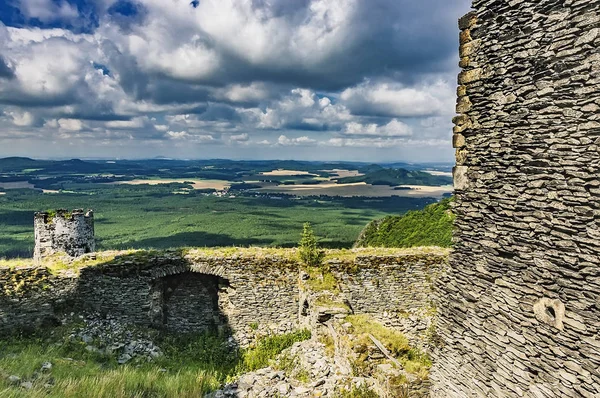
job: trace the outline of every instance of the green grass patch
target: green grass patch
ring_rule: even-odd
[[[334,275],[325,267],[306,267],[305,269],[309,276],[309,279],[305,283],[312,291],[317,292],[325,291],[338,292],[339,290],[337,281]]]
[[[370,334],[380,341],[401,364],[406,371],[413,374],[422,379],[427,379],[432,363],[428,355],[416,348],[410,346],[408,339],[402,333],[386,327],[369,316],[365,315],[352,315],[345,318],[352,324],[354,331],[357,336],[356,340],[351,343],[354,345],[359,345],[368,346],[373,344],[371,340],[367,335]]]
[[[168,335],[156,338],[164,354],[151,363],[118,365],[114,356],[87,351],[84,343],[70,341],[67,337],[69,328],[57,328],[45,336],[31,337],[13,337],[0,341],[0,397],[98,398],[167,397],[199,397],[220,387],[222,383],[235,378],[238,374],[266,366],[282,351],[296,342],[310,337],[309,331],[299,331],[285,335],[272,336],[260,340],[254,348],[243,350],[230,350],[222,337],[208,334],[181,336]],[[41,367],[44,362],[52,363],[51,371],[41,372]],[[11,383],[8,379],[12,374],[21,378],[19,383]],[[33,388],[25,389],[19,385],[23,382],[32,382]]]
[[[309,330],[301,330],[292,333],[281,335],[276,335],[264,338],[258,341],[255,347],[250,348],[244,351],[240,370],[243,372],[256,370],[268,366],[270,360],[287,348],[291,347],[294,343],[306,340],[312,336]]]
[[[366,385],[362,385],[357,387],[355,386],[349,389],[344,389],[339,391],[335,394],[335,398],[379,398],[378,394]]]

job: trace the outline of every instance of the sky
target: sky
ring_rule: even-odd
[[[470,10],[469,0],[23,0],[0,0],[0,156],[26,156],[40,158],[203,158],[450,162],[453,158],[451,139],[458,68],[458,18]]]

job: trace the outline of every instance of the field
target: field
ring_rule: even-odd
[[[144,184],[153,185],[165,184],[180,183],[180,184],[187,183],[192,186],[193,189],[209,189],[222,190],[231,185],[227,181],[219,180],[208,180],[186,179],[135,179],[133,180],[124,181],[109,183],[113,184],[144,185]]]
[[[42,210],[83,208],[95,210],[97,249],[163,248],[189,246],[246,246],[289,247],[297,245],[304,221],[312,223],[322,245],[328,248],[350,248],[366,224],[375,219],[422,208],[448,194],[447,177],[430,175],[411,165],[409,169],[384,167],[373,164],[282,161],[239,161],[221,160],[183,161],[179,160],[97,161],[44,161],[25,158],[0,158],[0,258],[29,257],[33,250],[33,212]],[[411,188],[401,186],[412,183]]]
[[[407,189],[398,189],[385,185],[373,185],[362,182],[342,184],[333,183],[313,184],[291,185],[282,185],[257,189],[258,192],[291,194],[301,196],[316,196],[320,195],[352,197],[358,196],[381,197],[401,196],[404,197],[431,197],[440,198],[452,192],[453,190],[452,186],[441,186],[437,187],[427,186],[399,186]]]
[[[186,195],[173,195],[177,184],[171,184],[151,186],[88,184],[78,192],[74,187],[65,193],[45,194],[31,190],[11,190],[0,197],[0,257],[30,256],[33,249],[33,215],[35,211],[58,208],[89,208],[95,211],[97,245],[99,249],[162,248],[185,246],[248,246],[291,247],[299,241],[303,222],[311,222],[324,247],[337,248],[351,247],[364,226],[373,219],[423,207],[434,200],[430,198],[307,198],[303,199],[244,196],[226,197],[198,194],[193,191]]]

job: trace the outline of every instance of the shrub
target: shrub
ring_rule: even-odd
[[[299,243],[299,255],[301,260],[308,266],[316,267],[321,265],[322,261],[324,257],[324,252],[319,249],[316,238],[314,232],[310,223],[306,223],[305,222],[301,239]]]

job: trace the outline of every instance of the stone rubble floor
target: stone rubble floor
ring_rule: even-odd
[[[295,397],[333,397],[338,389],[352,384],[357,385],[364,383],[370,384],[371,379],[357,378],[341,374],[333,359],[326,354],[325,345],[312,339],[294,344],[290,349],[286,350],[279,355],[273,366],[244,374],[237,381],[225,385],[222,389],[206,395],[205,398],[225,398],[229,397],[246,398]],[[285,362],[289,363],[290,359],[295,363],[291,373],[278,369],[281,364]],[[298,380],[298,376],[304,380],[311,380],[307,382]]]

